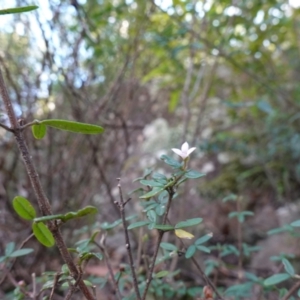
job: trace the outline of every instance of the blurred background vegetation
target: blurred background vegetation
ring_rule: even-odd
[[[105,133],[94,137],[51,131],[43,141],[36,141],[28,131],[26,137],[43,184],[53,206],[54,214],[91,204],[99,207],[100,213],[92,222],[112,222],[119,217],[113,202],[118,199],[116,178],[121,177],[126,193],[138,186],[131,182],[143,173],[145,167],[160,166],[159,157],[187,141],[198,149],[190,160],[193,167],[208,174],[205,180],[189,185],[181,191],[177,209],[172,210],[173,218],[203,217],[209,230],[214,232],[214,243],[236,242],[236,226],[232,220],[228,221],[227,214],[236,208],[220,201],[231,192],[241,196],[243,208],[254,211],[256,216],[245,223],[245,239],[254,245],[266,241],[265,231],[278,226],[290,216],[292,220],[299,211],[300,183],[300,12],[298,1],[274,0],[205,0],[201,1],[185,0],[98,0],[40,1],[33,3],[25,1],[3,1],[0,8],[34,4],[39,6],[38,11],[12,16],[2,16],[0,26],[0,64],[18,116],[28,122],[34,119],[61,118],[97,124],[105,127]],[[21,241],[30,234],[30,227],[13,212],[11,201],[16,194],[35,199],[12,136],[0,128],[0,252],[8,241]],[[45,249],[32,240],[31,246],[36,249],[35,254],[17,262],[14,270],[16,278],[27,278],[32,273],[57,268],[60,262],[54,250],[48,250],[52,261],[44,260]],[[88,222],[81,221],[63,229],[71,244],[78,239],[73,233]],[[254,268],[259,266],[268,273],[272,267],[262,265],[254,259],[247,265]],[[2,122],[7,122],[2,101],[0,103]],[[112,252],[119,248],[111,242]],[[132,209],[138,206],[133,198]],[[115,258],[118,264],[123,258]]]

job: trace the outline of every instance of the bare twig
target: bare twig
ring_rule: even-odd
[[[106,249],[105,244],[105,236],[102,243],[101,241],[100,243],[94,241],[93,243],[100,249],[104,256],[104,259],[108,269],[111,279],[114,288],[116,293],[117,299],[122,299],[122,296],[117,282],[115,278],[112,266],[109,259],[109,255]]]
[[[13,129],[1,123],[0,122],[0,127],[1,127],[7,131],[12,132],[13,132]]]
[[[129,201],[124,202],[120,181],[120,178],[118,178],[118,186],[120,199],[120,203],[115,203],[118,205],[120,212],[124,229],[125,235],[125,240],[129,261],[130,266],[133,279],[133,283],[137,299],[141,300],[140,292],[139,291],[136,273],[133,259],[132,254],[130,243],[129,233],[127,228],[127,224],[125,216],[125,204]]]
[[[294,284],[288,292],[282,299],[282,300],[286,300],[290,299],[290,298],[300,287],[300,281],[298,281],[298,282]]]
[[[54,278],[53,286],[51,290],[50,297],[49,295],[49,300],[52,300],[53,298],[54,292],[57,285],[60,277],[62,274],[63,273],[56,273],[55,277]]]

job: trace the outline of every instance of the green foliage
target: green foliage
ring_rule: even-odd
[[[48,228],[44,223],[33,223],[32,225],[32,229],[35,236],[41,244],[47,247],[51,247],[54,246],[55,242],[54,238],[51,232]]]
[[[15,249],[15,243],[13,242],[9,242],[11,243],[7,243],[5,250],[5,254],[2,256],[0,256],[0,263],[9,259],[12,258],[23,256],[24,256],[34,251],[33,249],[29,248],[25,248],[17,250],[13,250]]]
[[[36,214],[36,212],[34,208],[31,204],[26,198],[19,196],[18,196],[13,199],[13,207],[17,214],[22,218],[26,220],[32,220],[35,218]]]
[[[0,10],[0,15],[13,14],[28,12],[34,10],[38,9],[40,7],[36,6],[25,6],[27,7],[22,7],[12,8],[4,9]]]
[[[37,124],[39,125],[33,125],[32,127],[32,131],[33,135],[36,139],[40,139],[44,138],[44,137],[46,134],[47,128],[46,126],[42,124]]]

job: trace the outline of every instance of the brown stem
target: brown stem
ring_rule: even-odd
[[[295,283],[285,296],[281,299],[283,300],[288,300],[300,287],[300,281],[297,281],[299,282]]]
[[[125,239],[126,247],[128,255],[131,272],[133,279],[133,283],[136,295],[138,300],[141,300],[140,292],[139,291],[136,273],[131,249],[129,234],[127,227],[127,224],[125,216],[125,211],[124,211],[126,203],[124,201],[120,182],[120,178],[118,178],[118,186],[120,199],[120,203],[117,203],[120,210],[123,226],[125,234]]]
[[[1,70],[0,68],[0,93],[3,99],[10,123],[20,152],[28,175],[32,186],[34,190],[40,210],[43,216],[52,214],[50,203],[45,194],[40,181],[39,176],[35,168],[28,150],[27,145],[23,136],[20,125],[18,121],[14,112],[13,106],[8,94],[4,81]],[[72,276],[77,280],[79,275],[80,275],[76,267],[64,241],[61,234],[59,228],[55,222],[49,222],[49,228],[52,233],[57,245],[61,255],[68,267]],[[95,299],[86,286],[82,279],[80,278],[78,285],[80,289],[84,295],[88,300],[93,300]]]

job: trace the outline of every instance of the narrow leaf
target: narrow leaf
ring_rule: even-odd
[[[266,286],[275,285],[284,281],[290,278],[291,276],[289,274],[285,273],[281,273],[273,275],[272,276],[264,280],[264,285]]]
[[[40,139],[44,138],[45,134],[46,136],[46,131],[47,129],[45,125],[41,124],[37,125],[33,125],[32,127],[32,131],[33,135],[36,139]]]
[[[128,230],[144,226],[149,224],[151,222],[147,221],[141,221],[133,223],[128,226]]]
[[[23,248],[25,249],[20,249],[15,251],[8,256],[10,257],[18,257],[26,255],[34,251],[33,249],[29,248]]]
[[[189,246],[185,254],[185,256],[188,260],[190,258],[195,254],[196,250],[196,249],[195,245],[190,245],[192,246]]]
[[[158,187],[156,187],[154,188],[149,192],[139,197],[141,199],[148,199],[158,194],[159,193],[164,190],[163,186],[162,188]]]
[[[64,215],[62,220],[65,222],[71,219],[75,218],[79,218],[85,216],[89,214],[93,214],[98,212],[97,208],[93,206],[87,206],[81,209],[76,212],[70,212]]]
[[[5,250],[5,256],[10,256],[10,255],[13,251],[15,247],[15,243],[13,242],[11,242],[7,244]]]
[[[213,234],[211,233],[208,234],[200,238],[195,241],[195,245],[200,245],[204,243],[210,239],[212,238]]]
[[[27,12],[34,10],[38,8],[38,6],[28,6],[24,7],[12,8],[0,10],[0,15],[13,14]]]
[[[300,227],[300,220],[299,220],[292,222],[290,225],[294,227]]]
[[[83,123],[76,122],[72,121],[53,119],[48,119],[50,120],[46,120],[40,121],[40,123],[57,129],[68,131],[76,133],[89,134],[99,134],[103,132],[104,130],[101,126]]]
[[[140,183],[144,185],[146,185],[152,187],[163,187],[164,185],[163,183],[152,180],[140,180]]]
[[[161,271],[154,275],[156,276],[153,277],[158,278],[162,278],[168,275],[169,273],[170,272],[166,270],[162,270],[164,271]]]
[[[53,236],[51,232],[48,228],[44,223],[33,223],[32,228],[35,236],[41,244],[42,244],[47,247],[52,247],[55,243]]]
[[[13,207],[17,214],[24,219],[29,220],[33,220],[36,216],[36,212],[34,208],[31,204],[26,198],[19,196],[18,196],[13,199]]]
[[[176,251],[178,250],[176,246],[170,243],[162,242],[161,244],[160,242],[160,247],[168,251]]]
[[[201,251],[206,253],[210,253],[211,251],[209,248],[201,245],[197,245],[196,248]]]
[[[155,224],[154,228],[160,230],[165,231],[169,231],[174,230],[174,227],[170,225],[166,224],[165,225],[161,224],[162,225],[158,224]]]
[[[206,176],[206,174],[205,173],[201,173],[197,171],[193,170],[189,170],[185,175],[185,177],[192,179],[195,179],[200,178]]]
[[[282,261],[283,264],[286,272],[290,275],[293,276],[295,275],[295,271],[293,267],[289,261],[285,258],[283,258]]]
[[[188,227],[200,224],[201,223],[203,219],[201,218],[193,218],[195,219],[191,219],[184,221],[182,221],[176,224],[175,227],[177,229]]]

